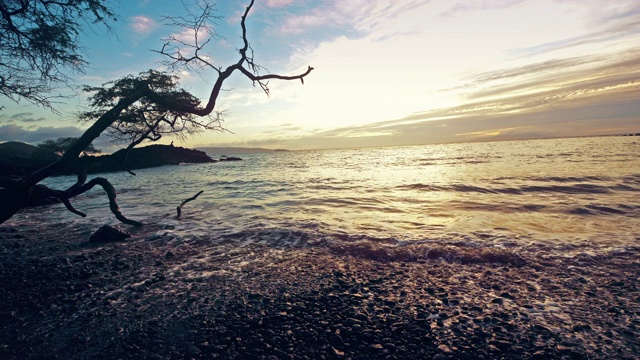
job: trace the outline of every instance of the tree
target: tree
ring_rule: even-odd
[[[81,72],[87,63],[81,54],[81,47],[78,40],[83,23],[108,25],[108,21],[115,19],[113,14],[106,5],[108,0],[1,0],[0,5],[0,32],[2,36],[0,43],[0,95],[17,102],[23,99],[38,105],[54,110],[54,101],[59,95],[51,94],[56,86],[67,84],[70,80],[68,72]]]
[[[0,177],[0,223],[4,222],[25,206],[33,192],[37,191],[60,199],[69,210],[79,215],[85,215],[71,206],[69,199],[85,192],[99,184],[108,195],[111,210],[121,222],[133,225],[142,225],[136,221],[128,219],[119,211],[114,187],[105,178],[95,178],[86,183],[86,173],[79,174],[77,183],[65,190],[54,190],[38,183],[73,163],[92,142],[105,131],[111,131],[130,141],[130,148],[145,139],[156,140],[166,133],[180,134],[211,129],[220,129],[220,112],[213,112],[224,82],[235,72],[239,72],[258,85],[268,95],[268,81],[273,79],[282,80],[303,80],[314,69],[309,66],[307,70],[297,75],[260,74],[262,68],[255,64],[247,36],[246,19],[253,5],[252,0],[241,17],[242,40],[243,45],[238,51],[240,59],[225,68],[214,66],[207,61],[208,57],[201,54],[207,41],[201,42],[197,35],[209,30],[208,22],[213,16],[212,6],[206,3],[201,6],[202,13],[191,18],[166,18],[176,24],[194,29],[196,36],[191,55],[187,57],[179,48],[171,46],[173,39],[169,39],[159,53],[166,57],[175,67],[186,66],[197,66],[214,70],[216,77],[207,101],[204,105],[194,96],[180,88],[176,78],[167,74],[151,70],[108,83],[99,88],[87,88],[93,93],[90,103],[92,110],[85,112],[82,116],[85,120],[94,119],[92,124],[76,142],[70,146],[59,160],[19,180]],[[207,117],[206,121],[199,121],[199,117]]]
[[[61,156],[63,155],[70,146],[78,140],[78,138],[70,137],[64,137],[54,140],[47,140],[37,145],[41,149],[49,151]],[[103,152],[100,149],[96,149],[93,144],[89,144],[83,151],[84,154],[94,154]]]

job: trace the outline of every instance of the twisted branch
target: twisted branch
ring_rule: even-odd
[[[181,215],[181,208],[187,203],[196,199],[199,195],[203,193],[203,191],[200,191],[192,197],[184,200],[176,209],[177,210],[177,214],[176,219],[179,219]]]

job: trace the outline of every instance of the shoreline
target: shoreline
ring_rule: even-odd
[[[140,232],[125,242],[96,245],[86,243],[90,233],[83,231],[62,238],[53,228],[46,232],[0,226],[0,325],[0,357],[68,359],[99,358],[195,359],[220,358],[309,359],[536,359],[557,358],[580,359],[634,358],[640,351],[640,258],[635,252],[607,257],[558,259],[541,262],[528,258],[524,264],[492,262],[465,264],[443,258],[393,261],[360,253],[344,253],[328,247],[282,247],[257,244],[240,248],[232,240],[213,246],[204,239],[182,244],[167,236],[147,238]]]

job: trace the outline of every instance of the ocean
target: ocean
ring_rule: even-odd
[[[125,228],[148,240],[164,237],[185,244],[192,242],[222,243],[241,249],[254,244],[265,244],[278,249],[305,247],[332,247],[345,254],[362,253],[391,260],[433,259],[446,254],[463,259],[462,254],[506,252],[529,257],[589,257],[640,251],[640,138],[617,136],[368,148],[242,154],[243,161],[208,164],[188,164],[140,170],[133,176],[126,173],[98,174],[109,179],[118,191],[118,201],[124,216],[149,224],[141,229]],[[87,218],[78,217],[59,205],[25,210],[4,225],[46,229],[57,228],[67,232],[95,229],[104,224],[120,224],[109,211],[105,193],[97,188],[72,201],[75,207],[89,214]],[[74,176],[50,178],[44,183],[54,188],[63,188],[75,182]],[[175,219],[177,204],[203,190],[202,196],[184,205],[181,219]]]

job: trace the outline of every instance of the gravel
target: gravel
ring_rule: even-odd
[[[399,261],[338,251],[329,247],[284,247],[256,244],[241,246],[231,243],[212,243],[205,238],[185,243],[168,236],[151,236],[142,231],[119,243],[89,244],[89,233],[82,232],[62,237],[52,228],[50,232],[0,227],[0,359],[87,359],[91,358],[152,359],[537,359],[635,359],[640,351],[639,333],[640,321],[640,255],[626,252],[589,260],[520,258],[519,263],[454,261],[440,256]]]

